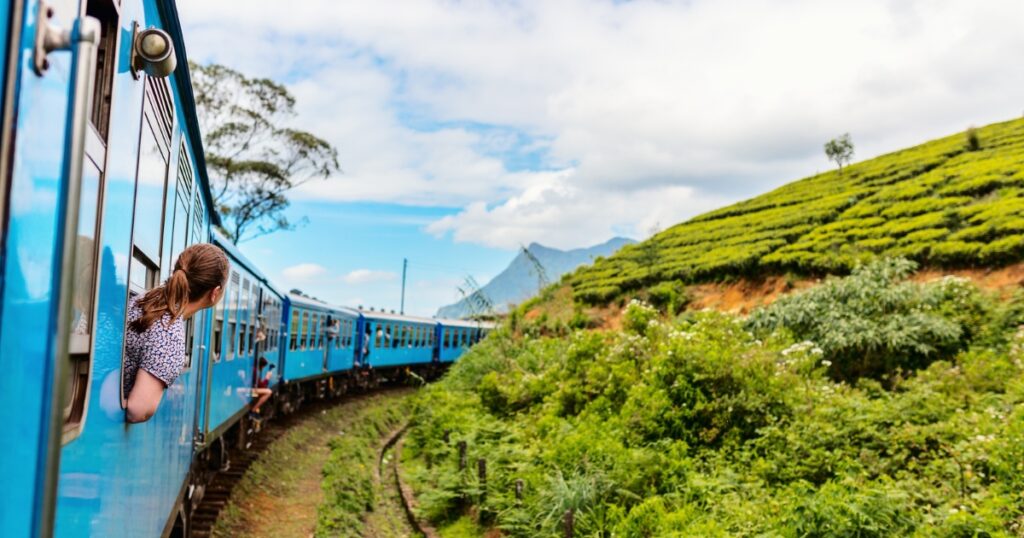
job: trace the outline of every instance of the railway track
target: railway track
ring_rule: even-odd
[[[229,502],[233,490],[245,475],[251,465],[260,458],[266,448],[305,418],[333,407],[348,405],[375,395],[392,392],[401,393],[408,387],[396,382],[381,387],[344,395],[333,399],[316,400],[287,415],[280,415],[265,422],[258,432],[248,431],[247,435],[249,440],[247,448],[234,447],[229,450],[228,467],[218,472],[207,486],[201,502],[196,508],[191,516],[189,537],[198,538],[206,538],[212,536],[213,528],[223,510]]]

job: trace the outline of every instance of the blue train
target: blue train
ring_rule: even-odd
[[[427,374],[443,368],[491,329],[480,323],[429,319],[344,308],[278,289],[232,245],[213,232],[220,221],[213,208],[179,20],[173,0],[10,0],[0,3],[0,229],[0,421],[6,432],[0,439],[0,536],[187,536],[190,516],[215,471],[225,467],[230,446],[245,446],[258,354],[275,367],[273,408],[289,413],[308,399],[332,396],[414,367]],[[125,422],[122,365],[127,301],[165,280],[176,257],[189,244],[208,241],[221,245],[231,260],[229,284],[222,302],[187,321],[186,369],[168,389],[155,416],[143,424]],[[266,331],[263,343],[256,336],[257,326]]]

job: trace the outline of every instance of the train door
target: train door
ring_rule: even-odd
[[[80,202],[100,191],[95,173],[83,170],[87,130],[94,119],[92,102],[98,84],[96,53],[102,36],[97,21],[79,12],[79,0],[17,0],[0,3],[0,180],[0,224],[2,228],[0,267],[0,380],[0,420],[7,434],[0,438],[4,487],[0,495],[0,536],[45,536],[51,532],[59,455],[65,424],[73,431],[84,410],[64,407],[62,393],[69,375],[68,352],[88,343],[91,335],[92,293],[73,298],[70,292],[75,269],[93,260],[74,256],[79,243],[94,244],[93,230],[83,229],[84,238],[79,237],[79,218],[88,220],[88,208],[79,215]]]

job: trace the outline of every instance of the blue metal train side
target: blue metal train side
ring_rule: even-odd
[[[375,312],[361,311],[364,320],[362,332],[364,340],[362,349],[366,352],[365,363],[374,368],[384,368],[422,364],[432,362],[436,331],[436,320]]]
[[[33,39],[37,25],[37,2],[5,2],[0,5],[0,26],[3,37],[0,76],[3,90],[2,129],[0,133],[5,166],[0,172],[0,215],[3,219],[2,296],[0,300],[0,419],[6,431],[0,436],[1,470],[4,486],[0,492],[0,535],[20,537],[42,534],[49,525],[60,433],[52,427],[57,398],[54,381],[56,365],[55,345],[56,321],[60,281],[61,226],[67,204],[67,184],[62,178],[62,158],[65,147],[71,60],[70,53],[51,54],[51,70],[47,77],[36,76],[31,69]],[[68,28],[74,19],[76,2],[67,0],[55,2],[55,23]]]
[[[62,450],[54,532],[59,536],[158,536],[167,528],[172,509],[183,495],[191,462],[198,375],[207,317],[201,314],[191,321],[188,366],[167,390],[155,416],[143,424],[126,424],[121,379],[126,307],[130,294],[141,293],[169,276],[175,257],[187,244],[206,240],[209,223],[209,194],[191,97],[183,45],[177,38],[178,71],[166,80],[134,76],[125,42],[114,48],[109,117],[105,142],[89,147],[80,221],[80,252],[83,238],[95,242],[97,285],[87,371],[83,378],[85,411]],[[171,3],[148,0],[119,2],[111,30],[121,39],[130,39],[135,24],[165,28],[178,37],[177,22]],[[94,237],[82,233],[89,228],[88,218],[95,219]]]
[[[284,365],[282,381],[289,383],[302,380],[351,370],[353,362],[354,337],[358,317],[357,313],[347,309],[331,306],[323,302],[294,294],[290,294],[287,299],[287,309],[285,321],[287,328],[284,350]],[[327,322],[339,319],[341,327],[337,338],[329,338]]]
[[[228,283],[225,288],[224,297],[213,309],[210,331],[210,350],[201,391],[199,430],[203,442],[208,443],[226,430],[248,409],[254,384],[256,357],[255,333],[258,322],[257,316],[260,305],[260,293],[267,279],[229,242],[218,234],[212,234],[212,241],[227,252],[231,265]]]

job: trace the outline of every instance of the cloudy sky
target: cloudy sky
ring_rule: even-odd
[[[830,167],[821,150],[825,140],[850,131],[860,160],[974,126],[1019,116],[1024,110],[1024,72],[1013,63],[1024,48],[1024,1],[867,0],[851,1],[752,0],[626,1],[583,0],[467,1],[451,0],[179,0],[189,57],[200,62],[214,61],[286,83],[298,99],[297,125],[336,144],[345,173],[295,192],[292,218],[309,217],[306,227],[245,243],[242,248],[285,288],[298,287],[335,302],[397,308],[402,258],[411,260],[407,310],[425,315],[458,297],[456,286],[468,273],[483,282],[505,267],[519,245],[535,242],[562,248],[586,246],[620,235],[642,239],[649,231]]]

